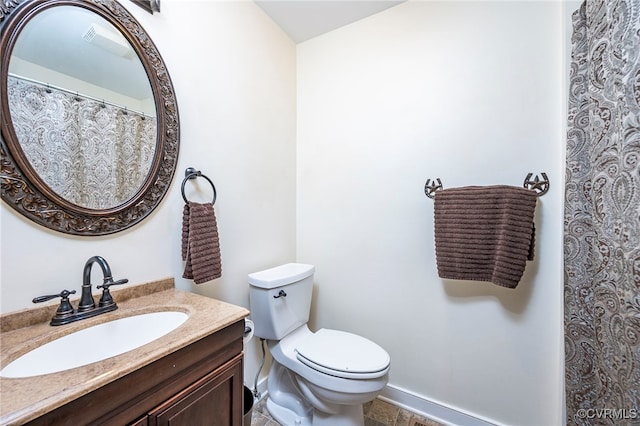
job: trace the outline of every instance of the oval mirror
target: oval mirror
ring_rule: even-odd
[[[134,18],[116,1],[31,0],[18,4],[10,2],[5,16],[0,9],[1,30],[0,45],[2,56],[0,73],[2,133],[1,143],[2,155],[2,197],[11,207],[34,221],[51,229],[77,235],[102,235],[117,232],[138,223],[158,205],[168,189],[177,164],[179,127],[175,94],[166,68],[156,47]]]

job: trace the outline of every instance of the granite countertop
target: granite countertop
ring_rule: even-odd
[[[46,306],[0,315],[0,368],[27,352],[43,344],[83,328],[128,316],[159,311],[181,311],[190,315],[187,321],[171,332],[160,338],[129,352],[88,365],[60,372],[27,378],[0,378],[0,425],[19,425],[36,418],[121,377],[244,318],[250,314],[247,309],[207,297],[174,289],[174,278],[166,279],[111,291],[119,308],[114,311],[66,325],[53,327],[48,324],[58,305],[54,303]]]

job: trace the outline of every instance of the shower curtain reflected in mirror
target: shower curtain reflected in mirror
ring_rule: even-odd
[[[86,97],[11,76],[8,82],[8,95],[12,122],[22,149],[34,170],[47,185],[62,198],[78,206],[93,209],[109,209],[121,205],[130,199],[141,189],[151,168],[156,146],[156,120],[122,108]]]
[[[640,0],[616,1],[587,0],[573,16],[572,58],[570,76],[565,205],[565,379],[567,423],[585,425],[623,425],[640,423]]]

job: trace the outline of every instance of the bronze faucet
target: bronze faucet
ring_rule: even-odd
[[[75,294],[75,290],[73,291],[63,290],[60,294],[41,296],[33,299],[33,303],[40,303],[57,297],[61,297],[61,302],[55,314],[50,323],[53,326],[61,325],[92,317],[104,313],[116,310],[117,306],[110,293],[109,288],[113,285],[120,285],[128,282],[128,279],[123,279],[116,281],[113,280],[110,268],[105,259],[100,256],[93,256],[86,262],[83,273],[83,281],[80,301],[77,310],[74,310],[68,298],[70,294]],[[92,294],[91,273],[93,263],[97,263],[101,267],[103,274],[103,284],[96,287],[104,289],[97,308]]]

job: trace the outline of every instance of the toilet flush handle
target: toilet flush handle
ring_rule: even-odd
[[[286,297],[287,295],[285,291],[284,290],[280,290],[278,294],[273,296],[275,298]]]

